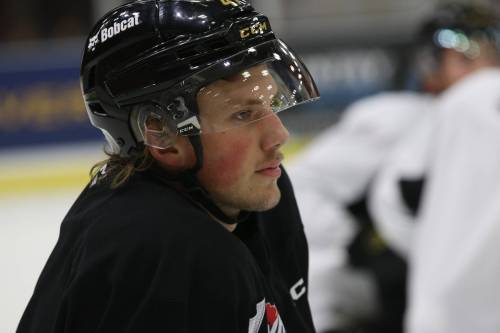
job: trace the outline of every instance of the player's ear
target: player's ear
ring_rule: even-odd
[[[194,152],[192,147],[189,141],[186,137],[181,136],[177,136],[172,139],[172,144],[167,148],[161,148],[149,147],[149,151],[152,157],[164,168],[168,171],[172,172],[176,172],[185,170],[191,168],[194,164]]]

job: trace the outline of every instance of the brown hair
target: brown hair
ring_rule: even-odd
[[[105,151],[108,158],[95,164],[90,171],[90,175],[92,179],[97,179],[98,182],[102,177],[98,176],[100,171],[103,167],[106,167],[106,173],[111,179],[110,188],[115,189],[125,184],[134,173],[144,171],[151,167],[154,161],[147,147],[145,147],[141,152],[129,157],[122,157],[118,154],[115,154]]]

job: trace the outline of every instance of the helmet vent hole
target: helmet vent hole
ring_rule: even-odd
[[[89,103],[88,106],[91,112],[96,115],[101,116],[108,116],[107,112],[104,109],[99,103]]]

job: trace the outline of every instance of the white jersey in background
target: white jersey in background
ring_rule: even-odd
[[[407,316],[407,333],[469,333],[473,332],[490,333],[500,333],[500,256],[499,252],[500,236],[500,69],[488,69],[472,74],[448,90],[437,102],[437,122],[428,141],[429,157],[427,171],[427,177],[421,209],[417,219],[413,246],[410,253],[410,268],[409,310]]]
[[[424,116],[428,112],[432,97],[420,94],[419,93],[385,93],[359,101],[346,110],[340,122],[320,135],[296,158],[287,167],[293,183],[310,248],[310,284],[309,294],[312,313],[318,332],[345,327],[351,320],[369,317],[376,311],[376,297],[373,282],[369,276],[352,270],[345,266],[347,244],[352,240],[357,228],[345,207],[364,195],[370,182],[389,152]]]
[[[416,216],[416,212],[412,210],[408,202],[403,199],[401,181],[416,181],[421,180],[425,183],[425,175],[429,158],[429,147],[432,146],[431,137],[437,116],[434,105],[428,107],[434,111],[425,113],[420,121],[397,145],[388,156],[379,170],[369,189],[368,206],[376,228],[386,243],[397,253],[406,260],[412,245]]]
[[[500,241],[500,117],[500,70],[490,69],[472,74],[452,87],[435,101],[433,114],[399,145],[387,159],[372,187],[369,205],[376,224],[384,239],[400,253],[408,256],[410,267],[409,306],[406,323],[408,333],[439,333],[500,332],[500,289],[496,282],[500,276],[500,263],[497,246]],[[412,216],[403,202],[398,184],[399,180],[425,177],[425,184],[418,216]]]

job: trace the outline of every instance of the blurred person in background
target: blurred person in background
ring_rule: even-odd
[[[420,124],[393,151],[384,163],[373,183],[369,198],[369,208],[381,234],[391,247],[407,259],[409,266],[408,309],[405,321],[406,333],[474,332],[491,333],[500,331],[500,289],[497,282],[500,277],[500,259],[497,248],[500,241],[500,181],[500,87],[498,18],[491,15],[482,29],[466,30],[462,27],[444,30],[442,43],[454,43],[464,55],[455,54],[456,62],[476,62],[481,69],[468,75],[439,96],[433,104],[432,118]]]
[[[290,181],[281,167],[281,149],[289,134],[276,113],[319,97],[314,81],[298,56],[274,35],[267,17],[257,12],[247,1],[221,1],[152,0],[133,2],[116,8],[99,20],[88,37],[81,68],[81,84],[84,100],[91,123],[102,131],[109,144],[109,159],[94,168],[93,177],[63,220],[58,241],[45,266],[18,327],[18,333],[37,332],[178,332],[257,333],[270,332],[315,333],[308,303],[307,244]]]
[[[408,311],[406,317],[406,333],[471,332],[491,333],[500,331],[500,320],[497,312],[500,307],[500,289],[498,285],[500,274],[500,260],[497,249],[500,238],[500,184],[498,180],[500,169],[500,69],[493,68],[477,71],[447,90],[435,104],[435,119],[419,131],[414,133],[396,148],[375,180],[370,197],[369,207],[382,235],[392,247],[407,257],[409,265]],[[400,188],[403,182],[414,183],[418,181],[424,184],[421,194],[417,197],[419,204],[411,209],[401,198]]]
[[[432,107],[433,111],[419,124],[414,125],[411,134],[406,136],[393,151],[379,171],[371,191],[370,211],[376,222],[378,229],[395,250],[405,258],[408,254],[415,217],[419,209],[420,200],[425,181],[424,172],[428,149],[425,143],[429,140],[430,132],[434,125],[440,98],[434,100]],[[426,35],[435,36],[433,45],[423,49],[417,64],[424,70],[432,64],[433,54],[440,52],[448,59],[447,66],[443,66],[444,71],[438,77],[439,81],[453,83],[479,70],[498,67],[499,22],[500,17],[487,9],[478,6],[452,5],[446,10],[439,12],[437,16],[438,20],[427,25],[423,30]],[[454,25],[452,16],[454,12],[459,20]]]
[[[466,5],[444,5],[436,10],[420,27],[413,57],[413,67],[420,85],[420,92],[388,92],[358,101],[346,110],[339,123],[319,135],[289,167],[310,248],[310,299],[313,315],[318,332],[402,332],[406,300],[406,261],[399,251],[392,247],[392,243],[382,239],[367,206],[367,201],[374,178],[394,148],[421,124],[425,124],[432,120],[437,96],[464,77],[481,68],[497,64],[489,30],[495,23],[496,18],[482,8]],[[408,205],[414,207],[423,183],[420,179],[400,183],[403,198],[409,200]],[[465,40],[470,43],[469,49],[460,44]],[[476,53],[478,47],[484,52]]]

